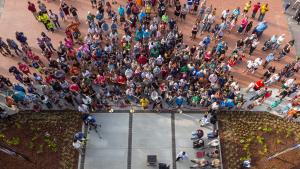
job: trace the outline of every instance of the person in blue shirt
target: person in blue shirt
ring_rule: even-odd
[[[217,53],[221,53],[221,52],[224,47],[224,42],[219,42],[217,45],[216,51]]]
[[[124,17],[125,11],[124,7],[121,5],[120,5],[118,9],[118,12],[120,16],[121,17],[119,18]]]
[[[142,40],[144,34],[142,28],[138,28],[140,29],[137,29],[135,35],[136,33],[135,40],[139,41]]]
[[[150,37],[151,34],[147,28],[143,33],[143,39],[147,41]]]
[[[236,19],[237,19],[240,14],[240,7],[238,7],[232,11],[232,13],[231,20]]]
[[[268,54],[265,61],[263,65],[264,70],[265,69],[269,63],[275,59],[275,54],[273,53],[269,53],[271,54]]]
[[[75,140],[78,141],[76,140],[83,141],[87,138],[83,135],[85,134],[81,132],[78,132],[74,134],[74,140]]]
[[[204,46],[204,47],[206,50],[211,41],[211,39],[209,35],[207,35],[203,40],[202,42]]]
[[[175,102],[178,108],[182,108],[181,107],[183,104],[184,100],[182,96],[178,96],[178,98],[177,96]]]
[[[138,16],[139,18],[140,23],[143,23],[143,20],[146,15],[146,13],[142,10],[139,14]]]
[[[193,0],[187,0],[187,7],[190,14],[193,4]]]
[[[253,33],[255,33],[257,35],[258,39],[268,27],[267,23],[268,22],[264,21],[259,23],[258,24],[254,30]]]

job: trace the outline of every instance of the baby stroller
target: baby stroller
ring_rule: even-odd
[[[262,48],[263,51],[268,51],[266,50],[271,49],[274,43],[270,40],[267,40],[264,44],[264,46]]]
[[[203,139],[199,139],[194,141],[193,142],[193,148],[200,148],[204,147],[204,140]]]
[[[8,118],[8,114],[6,110],[4,108],[0,107],[0,119],[7,119]]]
[[[164,163],[159,163],[159,169],[170,169],[170,165],[168,165]]]
[[[191,140],[198,140],[202,138],[204,134],[203,130],[199,129],[197,130],[193,132],[192,131],[192,135]]]

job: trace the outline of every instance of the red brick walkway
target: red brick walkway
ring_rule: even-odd
[[[41,52],[36,44],[36,39],[40,34],[40,32],[45,31],[44,26],[36,21],[27,9],[27,1],[15,0],[6,0],[0,21],[0,36],[4,38],[15,38],[14,33],[17,31],[23,31],[28,38],[29,43],[37,53]],[[291,35],[288,29],[287,21],[282,12],[281,0],[262,0],[259,2],[269,2],[270,10],[266,15],[265,19],[269,22],[269,28],[265,31],[263,36],[260,41],[261,43],[250,59],[254,59],[258,57],[265,58],[268,52],[262,52],[260,49],[264,41],[274,34],[279,35],[283,33],[287,35],[286,40],[287,41],[291,39]],[[261,77],[264,72],[261,68],[256,71],[258,72],[254,74],[248,74],[242,73],[245,67],[245,63],[233,68],[233,73],[236,79],[244,86],[248,85],[250,81],[254,81]],[[239,6],[243,9],[244,5],[248,0],[240,0],[236,1],[230,0],[207,0],[207,4],[211,4],[217,8],[217,18],[219,18],[222,11],[226,8],[231,10]],[[65,0],[74,6],[79,10],[80,20],[82,21],[81,30],[82,32],[86,32],[87,26],[84,22],[87,12],[87,11],[96,12],[96,9],[91,8],[89,0]],[[189,38],[192,26],[195,20],[195,16],[189,15],[188,14],[186,22],[179,22],[179,28],[183,31],[185,40],[189,44],[198,44],[200,40],[206,35],[198,36],[197,41],[191,42]],[[1,74],[9,75],[7,69],[8,71],[9,66],[14,65],[21,60],[17,57],[13,58],[0,56],[1,60],[0,65],[0,70]],[[278,71],[287,63],[291,62],[295,57],[295,51],[293,50],[290,54],[281,61],[272,63],[269,65],[275,65]],[[224,40],[228,42],[231,50],[235,43],[241,36],[234,31],[230,34],[225,33]],[[53,33],[48,33],[53,40],[55,47],[57,46],[58,42],[63,39],[64,35],[63,30]],[[56,13],[58,13],[59,0],[55,2],[45,3],[48,9],[52,9]],[[174,9],[170,9],[169,12],[172,17]],[[125,0],[119,0],[120,4],[125,4]],[[63,27],[66,27],[67,23],[63,23]],[[186,0],[181,0],[183,4]],[[114,5],[115,9],[118,5]]]

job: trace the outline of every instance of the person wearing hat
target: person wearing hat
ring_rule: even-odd
[[[247,160],[243,161],[243,162],[241,166],[241,169],[250,169],[251,168],[251,164],[250,160]]]

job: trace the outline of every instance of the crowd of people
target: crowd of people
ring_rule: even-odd
[[[21,109],[26,108],[38,111],[44,108],[53,109],[53,107],[78,109],[82,113],[103,109],[110,110],[114,107],[139,106],[145,109],[152,109],[156,110],[189,107],[196,107],[207,108],[212,111],[224,108],[230,108],[241,109],[246,101],[239,84],[231,73],[233,67],[242,62],[248,62],[244,73],[254,73],[260,67],[266,69],[262,79],[249,85],[248,91],[252,90],[256,91],[255,97],[250,98],[251,104],[246,107],[250,109],[261,104],[271,95],[272,91],[267,87],[277,82],[282,83],[279,100],[298,91],[299,85],[293,75],[299,71],[300,65],[299,58],[288,64],[281,70],[273,66],[267,66],[271,62],[277,62],[288,55],[295,40],[287,40],[284,34],[271,36],[269,40],[264,43],[260,42],[260,38],[270,25],[264,18],[270,9],[269,4],[249,1],[242,7],[222,10],[212,6],[205,0],[187,0],[185,4],[178,0],[171,1],[157,0],[128,0],[125,6],[119,5],[117,1],[91,0],[92,7],[98,8],[96,13],[88,12],[84,20],[80,20],[78,10],[68,2],[61,0],[58,14],[51,10],[41,1],[36,3],[28,2],[28,11],[32,13],[35,19],[45,26],[45,30],[37,39],[37,44],[42,52],[41,56],[31,49],[34,44],[29,44],[25,33],[16,31],[16,40],[8,38],[0,38],[0,53],[5,56],[17,56],[21,58],[18,64],[8,69],[18,83],[13,83],[6,77],[0,75],[0,87],[11,91],[6,98],[6,104],[10,107],[14,105]],[[190,37],[184,37],[177,22],[184,22],[190,15],[196,15],[197,19],[193,25]],[[67,19],[70,23],[64,31],[66,36],[57,44],[53,44],[49,34],[61,31],[61,23]],[[233,32],[242,35],[231,51],[223,37]],[[258,49],[259,44],[263,44],[267,56],[264,60],[260,57],[248,60],[248,56]],[[184,43],[183,38],[190,38],[196,41],[199,34],[204,35],[198,46]],[[80,31],[79,26],[84,23],[88,24],[88,29],[85,35]]]

